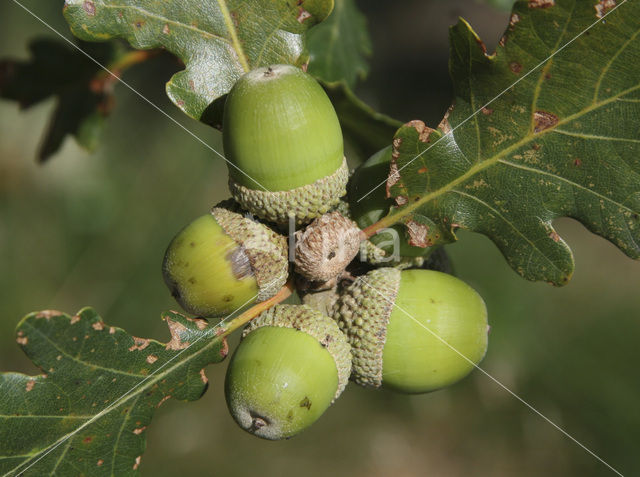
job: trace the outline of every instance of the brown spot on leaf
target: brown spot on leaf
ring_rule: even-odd
[[[57,317],[58,316],[63,315],[63,313],[59,311],[55,310],[44,310],[42,311],[41,311],[36,314],[36,318],[44,318],[48,320],[53,317]]]
[[[576,158],[573,162],[574,166],[579,167],[582,165],[582,161],[578,158]]]
[[[541,148],[541,145],[536,143],[535,142],[532,146],[533,150],[537,151],[538,150]]]
[[[97,466],[102,466],[104,462],[104,460],[100,459],[97,462]]]
[[[520,21],[520,17],[517,13],[513,13],[510,18],[509,23],[509,28],[511,29]]]
[[[402,206],[408,203],[408,198],[405,196],[399,195],[401,196],[396,197],[396,202],[398,206]]]
[[[139,20],[134,23],[134,25],[137,29],[142,28],[143,25],[144,27],[145,21],[143,20]]]
[[[600,19],[604,17],[608,11],[616,6],[616,0],[602,0],[594,6],[596,13],[596,17]]]
[[[452,130],[448,119],[452,111],[453,111],[454,105],[451,105],[447,110],[443,118],[439,124],[438,129],[442,131],[443,134],[449,134]]]
[[[176,322],[167,317],[166,319],[171,335],[171,340],[167,343],[166,348],[168,350],[181,350],[186,348],[191,344],[188,342],[182,341],[181,334],[187,330],[185,326],[178,322]]]
[[[70,321],[70,325],[71,323],[72,325],[78,323],[81,319],[79,315],[76,315],[72,317]]]
[[[302,23],[306,20],[312,16],[310,13],[303,8],[301,7],[299,7],[299,12],[297,17],[297,21],[300,23]]]
[[[429,246],[427,239],[428,228],[423,224],[410,220],[405,224],[409,235],[409,243],[410,245],[424,248]]]
[[[92,442],[93,438],[93,437],[90,436],[85,438],[84,437],[83,442],[84,444],[88,444]]]
[[[397,161],[397,157],[392,157],[390,167],[390,171],[387,180],[386,185],[387,197],[391,196],[390,190],[400,179],[400,175],[398,171]]]
[[[104,323],[100,321],[92,324],[92,328],[97,331],[101,331],[104,330]]]
[[[181,108],[183,108],[185,104],[184,100],[179,100],[175,103]]]
[[[206,319],[202,318],[194,318],[186,317],[186,319],[190,322],[195,323],[197,328],[200,330],[204,330],[208,326],[208,322]]]
[[[220,355],[223,359],[224,358],[228,355],[229,351],[229,348],[228,343],[226,339],[223,339],[222,346],[220,351]]]
[[[17,343],[24,346],[25,344],[26,346],[28,342],[28,338],[26,337],[18,337],[16,340]]]
[[[476,37],[474,38],[482,50],[485,55],[487,54],[487,50],[486,46],[482,40],[480,38]]]
[[[166,395],[168,396],[163,397],[157,405],[156,407],[158,408],[163,404],[169,399],[171,398],[171,395]]]
[[[542,131],[553,127],[557,124],[559,120],[557,116],[551,113],[544,111],[534,111],[534,132],[538,133]]]
[[[208,378],[206,376],[204,368],[200,370],[200,376],[203,383],[206,384],[208,383]]]
[[[555,242],[559,242],[560,240],[560,238],[556,231],[553,231],[553,230],[549,233],[549,237]]]
[[[421,167],[417,172],[420,174],[426,173],[429,170],[425,167]]]
[[[424,143],[429,143],[429,136],[434,130],[425,125],[425,123],[419,120],[414,120],[405,124],[405,126],[412,127],[419,133],[418,140]]]
[[[141,461],[141,456],[137,456],[139,457],[136,457],[135,462],[133,466],[133,470],[137,470],[139,468]]]
[[[555,0],[529,0],[528,5],[528,7],[532,9],[537,8],[547,8],[555,5]]]
[[[116,330],[114,327],[110,327],[109,332],[109,334],[115,334]]]
[[[27,381],[25,389],[26,389],[26,392],[29,392],[34,388],[35,384],[35,380],[30,380],[28,381]]]
[[[488,116],[492,114],[494,111],[493,109],[485,107],[484,106],[481,110],[481,111],[483,114]]]
[[[168,35],[170,33],[170,29],[168,24],[166,24],[163,26],[162,33]]]
[[[92,0],[85,0],[83,3],[82,7],[88,16],[94,16],[95,14],[95,6]]]
[[[146,359],[146,361],[150,364],[151,364],[155,363],[158,359],[158,357],[154,355],[148,355]]]
[[[144,427],[137,428],[132,431],[134,434],[139,435],[146,430],[147,426],[142,426]]]
[[[129,349],[129,351],[142,350],[149,346],[151,340],[147,339],[140,338],[133,336],[134,343]]]
[[[522,65],[519,63],[514,61],[509,63],[509,67],[512,72],[516,74],[518,74],[520,73],[522,69]]]

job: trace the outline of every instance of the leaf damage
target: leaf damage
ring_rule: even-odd
[[[596,18],[602,19],[611,9],[615,8],[616,4],[616,0],[602,0],[597,3],[594,7],[596,11]]]
[[[535,111],[533,116],[534,122],[534,132],[539,133],[548,129],[555,127],[559,122],[559,118],[555,114],[545,111],[538,110],[540,111]]]

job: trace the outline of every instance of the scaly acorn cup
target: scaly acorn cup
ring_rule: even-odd
[[[244,329],[242,341],[236,349],[228,367],[225,382],[225,396],[231,414],[241,428],[259,437],[272,440],[288,438],[300,432],[316,421],[345,388],[351,371],[351,357],[349,344],[332,319],[320,312],[304,305],[277,305],[259,316]]]
[[[488,338],[487,312],[484,302],[477,292],[460,280],[450,275],[430,270],[399,270],[392,268],[379,268],[358,279],[347,288],[334,306],[333,315],[352,346],[353,362],[352,379],[360,385],[386,388],[405,393],[421,393],[436,390],[454,383],[468,374],[485,355]]]
[[[348,202],[351,217],[362,230],[378,221],[388,214],[394,201],[386,196],[386,181],[389,175],[392,156],[392,147],[388,146],[374,154],[355,170],[350,180],[348,188]],[[392,244],[394,236],[387,232],[382,232],[370,238],[370,242],[379,247],[387,253],[397,252],[400,257],[422,257],[431,253],[435,249],[431,247],[421,247],[410,245],[404,225],[395,225],[390,228],[397,232],[399,250],[393,250]]]
[[[344,158],[342,133],[336,113],[326,93],[312,77],[296,67],[289,65],[275,65],[256,69],[244,75],[235,83],[226,100],[223,124],[223,144],[226,157],[232,164],[229,168],[229,185],[232,195],[244,208],[260,218],[282,225],[288,224],[290,214],[294,215],[298,224],[306,223],[330,210],[338,203],[340,197],[345,195],[349,172]]]
[[[219,316],[228,314],[257,302],[263,301],[275,295],[286,282],[288,273],[288,262],[286,238],[276,233],[264,225],[222,207],[214,207],[209,214],[200,217],[188,225],[175,236],[166,251],[162,267],[164,279],[172,294],[185,311],[202,316]]]

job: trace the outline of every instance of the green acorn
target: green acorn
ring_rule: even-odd
[[[392,268],[381,268],[372,271],[357,280],[347,288],[334,306],[333,315],[352,346],[353,362],[352,379],[360,385],[378,387],[383,386],[403,393],[421,393],[436,390],[454,383],[466,376],[485,355],[488,336],[487,314],[484,302],[477,292],[460,280],[450,275],[430,270],[399,270]]]
[[[289,65],[275,65],[256,69],[244,75],[235,84],[226,99],[223,126],[223,144],[226,157],[232,165],[229,169],[229,185],[232,195],[244,208],[260,218],[282,225],[288,224],[290,214],[294,215],[298,224],[306,223],[330,210],[346,192],[348,170],[343,152],[343,139],[337,115],[326,93],[312,77],[296,67]]]
[[[214,207],[209,214],[199,217],[179,232],[171,242],[165,254],[162,269],[165,282],[178,302],[187,312],[202,316],[221,316],[269,298],[276,294],[286,282],[288,271],[287,240],[264,225],[222,207]]]
[[[348,186],[348,200],[351,217],[362,230],[377,222],[389,213],[390,208],[394,202],[386,194],[386,181],[390,171],[392,156],[392,146],[388,146],[374,154],[354,171]],[[396,231],[399,239],[399,250],[392,250],[393,236],[389,233],[381,233],[370,238],[370,242],[377,246],[381,247],[384,252],[389,253],[398,252],[401,257],[424,257],[433,251],[434,247],[421,247],[410,245],[405,226],[399,224],[390,227]]]
[[[227,370],[225,385],[225,394],[230,413],[241,428],[259,437],[272,440],[288,438],[300,432],[317,420],[320,416],[343,391],[348,381],[351,369],[351,358],[349,345],[333,320],[324,314],[305,305],[277,305],[259,316],[244,329],[242,341],[235,351]]]

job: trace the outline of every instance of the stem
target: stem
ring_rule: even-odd
[[[290,280],[278,293],[271,298],[255,305],[229,322],[222,328],[219,331],[217,335],[223,338],[227,336],[253,319],[265,311],[288,298],[293,293],[294,287],[293,282]]]
[[[362,232],[366,240],[377,234],[382,229],[390,227],[398,222],[399,219],[395,219],[395,215],[388,215],[383,218],[377,222],[369,226],[362,230]]]

